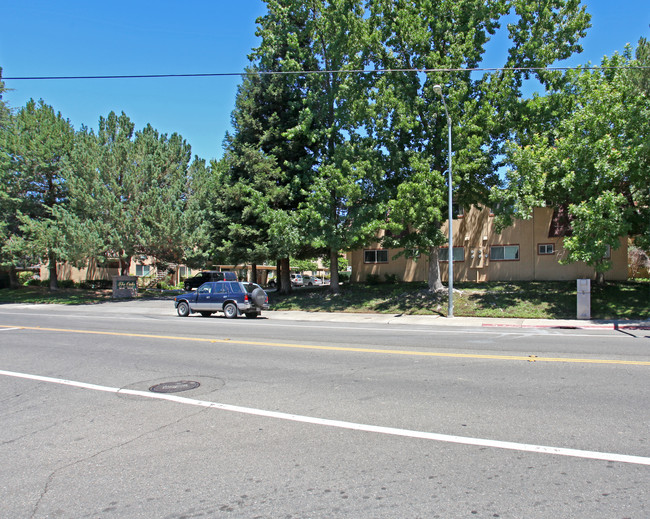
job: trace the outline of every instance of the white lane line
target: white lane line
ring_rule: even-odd
[[[646,457],[591,451],[545,446],[450,435],[363,424],[298,415],[192,399],[179,396],[97,385],[62,379],[29,374],[0,370],[0,375],[70,386],[98,391],[169,401],[182,404],[211,408],[232,412],[337,428],[443,442],[528,452],[556,455],[650,466],[650,457]]]
[[[5,331],[20,330],[24,328],[19,327],[12,327],[10,328],[0,328],[0,331]]]

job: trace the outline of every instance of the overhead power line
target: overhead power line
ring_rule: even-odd
[[[141,79],[174,78],[223,77],[238,76],[242,77],[252,75],[296,75],[351,74],[378,74],[401,73],[433,73],[466,72],[501,72],[506,71],[521,72],[588,70],[632,69],[649,70],[649,66],[611,66],[606,67],[596,66],[575,66],[573,67],[525,67],[475,68],[436,68],[378,69],[367,70],[361,69],[318,70],[300,71],[262,71],[252,70],[241,72],[208,73],[170,74],[144,74],[122,75],[91,75],[69,76],[16,76],[0,77],[0,80],[82,80],[105,79]]]

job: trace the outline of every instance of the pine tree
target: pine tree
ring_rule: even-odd
[[[68,191],[63,172],[74,143],[74,130],[71,124],[42,101],[38,103],[31,100],[14,116],[10,132],[5,139],[5,149],[10,163],[2,169],[8,168],[7,191],[12,199],[10,203],[15,209],[6,222],[9,234],[3,248],[3,256],[10,257],[13,265],[46,260],[49,266],[50,290],[58,289],[57,263],[62,257],[62,230],[53,215],[57,207],[65,206],[68,202]]]
[[[216,220],[215,229],[218,257],[227,258],[234,262],[250,262],[254,264],[276,258],[280,267],[280,292],[290,291],[288,256],[305,254],[308,247],[298,222],[297,211],[312,183],[317,145],[312,132],[317,122],[304,120],[303,104],[306,79],[301,75],[291,73],[312,67],[310,54],[305,52],[304,30],[307,14],[304,4],[297,3],[294,9],[289,9],[281,3],[270,1],[267,15],[258,20],[263,43],[250,56],[252,65],[239,88],[232,117],[233,134],[226,137],[224,158],[220,161],[216,172],[222,195],[215,205],[215,216],[225,220],[223,226]]]
[[[191,151],[189,145],[178,135],[161,135],[148,124],[142,131],[134,132],[134,125],[123,112],[119,117],[112,111],[107,118],[100,117],[98,134],[84,127],[77,135],[75,148],[71,158],[70,174],[67,179],[71,197],[70,206],[57,211],[56,215],[66,230],[66,245],[70,259],[83,263],[92,257],[101,263],[118,260],[122,274],[128,273],[133,255],[149,255],[164,263],[177,263],[182,260],[186,249],[184,225],[188,183],[187,176]]]

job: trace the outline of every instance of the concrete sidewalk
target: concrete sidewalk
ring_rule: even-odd
[[[650,320],[590,320],[495,318],[481,317],[456,317],[450,318],[434,315],[415,315],[364,313],[340,313],[271,310],[263,312],[263,316],[271,320],[288,320],[322,322],[356,323],[456,327],[550,328],[579,329],[611,329],[650,330]],[[163,315],[176,316],[173,300],[143,300],[111,301],[89,305],[76,305],[72,308],[83,308],[85,312],[100,314],[104,313],[148,315]],[[47,310],[56,312],[63,311],[71,306],[51,304],[1,304],[0,310],[19,309],[26,312],[34,312]]]

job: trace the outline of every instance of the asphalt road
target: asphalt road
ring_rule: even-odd
[[[650,518],[650,333],[646,330],[451,327],[340,321],[291,321],[272,314],[257,320],[175,316],[171,303],[132,305],[108,303],[90,306],[0,305],[0,517],[192,518],[196,517],[359,518],[496,518]],[[153,385],[181,381],[200,382],[198,388],[174,393],[150,392]]]

